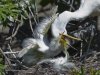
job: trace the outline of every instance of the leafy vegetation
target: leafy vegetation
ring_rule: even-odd
[[[32,4],[31,1],[30,2],[29,1],[24,1],[24,0],[2,0],[0,1],[0,21],[4,26],[7,25],[9,22],[16,22],[16,21],[22,22],[20,21],[21,17],[22,19],[26,19],[29,18],[29,10],[28,7],[30,6],[32,8],[33,7],[34,8],[34,6],[33,5],[31,5]],[[31,3],[31,4],[30,3]]]
[[[12,19],[12,20],[16,20],[20,12],[22,11],[18,8],[18,6],[15,1],[12,0],[2,0],[0,1],[0,21],[1,21],[1,23],[3,23],[6,24],[8,20]],[[5,22],[6,22],[6,23]]]
[[[91,75],[100,75],[100,70],[96,70],[95,68],[91,67],[88,69],[87,69],[82,66],[81,66],[80,70],[78,69],[77,71],[76,69],[72,70],[70,74],[73,75],[88,75],[86,74]]]

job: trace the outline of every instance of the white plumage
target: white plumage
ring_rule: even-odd
[[[53,15],[53,17],[48,18],[41,22],[35,29],[34,34],[33,33],[34,38],[28,38],[23,41],[22,45],[23,49],[19,52],[18,57],[24,59],[22,60],[23,64],[27,65],[25,66],[30,66],[35,64],[39,64],[45,62],[49,62],[53,63],[54,68],[62,69],[63,67],[63,69],[68,68],[66,67],[70,65],[67,65],[68,61],[68,55],[64,47],[61,46],[60,39],[61,38],[59,34],[55,36],[56,35],[51,32],[52,36],[52,38],[48,37],[47,38],[47,33],[49,30],[50,28],[52,32],[52,28],[53,26],[52,24],[55,19],[57,16],[58,15]],[[54,58],[54,56],[58,55],[62,50],[65,54],[65,57]],[[57,27],[54,29],[57,34],[58,32],[56,31]],[[67,31],[65,31],[66,33],[67,35]],[[60,25],[59,27],[61,27]],[[71,65],[72,67],[72,64]]]
[[[74,12],[66,11],[65,11],[58,16],[52,25],[52,33],[56,36],[60,35],[58,34],[64,32],[64,30],[66,35],[66,29],[65,29],[68,22],[72,20],[77,20],[85,18],[92,15],[93,16],[100,16],[100,0],[81,0],[81,4],[79,9]]]
[[[22,52],[19,52],[18,57],[23,57],[23,62],[29,65],[39,63],[37,64],[44,62],[51,62],[53,63],[55,68],[62,69],[64,69],[68,67],[72,67],[73,65],[73,64],[68,62],[68,56],[67,51],[65,51],[63,47],[62,47],[60,42],[59,41],[60,35],[58,34],[62,34],[62,33],[66,35],[67,34],[66,27],[67,23],[71,20],[76,20],[84,18],[94,13],[95,12],[99,12],[100,14],[100,9],[99,11],[100,5],[100,0],[82,0],[80,8],[76,11],[74,12],[65,11],[62,13],[56,18],[57,15],[52,17],[53,18],[48,18],[38,25],[35,30],[35,33],[33,34],[35,38],[30,38],[24,41],[23,44],[23,48],[25,48],[20,51]],[[60,53],[62,51],[65,53],[65,57],[58,57],[60,58],[51,59],[51,57],[53,57]],[[46,36],[48,31],[51,27],[51,31],[53,38],[52,36],[51,40]],[[29,51],[29,55],[27,55],[28,53]],[[55,18],[55,22],[54,20]]]
[[[33,63],[34,64],[38,63],[39,61],[40,63],[45,61],[46,63],[46,61],[54,63],[54,67],[61,69],[68,66],[68,55],[65,51],[65,57],[61,57],[54,59],[50,59],[48,58],[53,57],[60,53],[62,51],[64,51],[64,48],[62,47],[60,41],[59,43],[59,38],[60,36],[58,35],[62,33],[66,35],[67,34],[66,27],[67,23],[71,20],[78,20],[83,18],[87,18],[86,17],[91,15],[95,16],[100,15],[100,0],[82,0],[81,3],[80,8],[74,12],[65,11],[58,16],[57,18],[53,16],[53,18],[48,18],[37,26],[35,30],[33,35],[34,35],[35,38],[30,38],[24,41],[23,44],[23,48],[25,49],[23,49],[19,52],[18,57],[23,57],[23,62],[27,64]],[[46,35],[47,35],[47,33],[50,28],[51,30],[51,32],[53,37],[49,42],[49,40]],[[39,58],[38,58],[37,54],[40,54]],[[34,55],[30,54],[32,53],[32,50]],[[27,55],[28,53],[29,51],[29,55]],[[54,20],[55,18],[55,22]],[[41,61],[42,60],[44,61]]]

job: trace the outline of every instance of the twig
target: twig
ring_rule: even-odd
[[[82,46],[83,48],[83,44],[81,40],[81,45],[80,56],[81,57],[83,53],[82,50],[83,52]]]
[[[78,51],[76,48],[69,44],[68,44],[70,47],[77,51]]]
[[[82,56],[80,60],[86,59],[86,56],[90,54],[92,51],[90,51],[91,44],[94,37],[94,33],[92,28],[90,39],[88,45],[88,47],[86,53]]]
[[[36,2],[36,0],[34,0],[34,4],[35,16],[38,24],[38,21],[39,23],[38,16],[37,18],[38,12]],[[36,25],[37,25],[37,24],[36,23]]]
[[[16,60],[16,62],[25,68],[28,69],[28,66],[27,68],[24,64],[23,66],[22,64],[17,58],[15,54],[12,54],[13,56]],[[12,53],[12,50],[9,44],[8,45],[9,49]]]
[[[16,54],[20,52],[18,51],[16,52],[4,52],[4,54]]]
[[[16,35],[18,31],[20,26],[22,26],[23,22],[22,17],[21,19],[21,23],[17,25],[17,27],[15,31],[12,35],[5,39],[8,40],[9,40],[16,36]]]
[[[32,11],[29,5],[24,1],[24,2],[27,6],[34,20],[36,24],[37,26],[38,24]]]
[[[30,7],[28,7],[29,10],[36,24],[37,26],[38,24],[32,11]],[[30,15],[29,16],[29,22],[32,33],[34,33],[31,20]]]
[[[1,48],[0,47],[0,51],[7,61],[9,66],[11,67],[12,66],[10,61],[7,56],[6,56]]]
[[[96,55],[100,55],[100,52],[97,52]]]
[[[90,48],[94,35],[93,29],[92,29],[90,38],[88,46],[87,53],[90,52]]]
[[[8,47],[11,53],[12,52],[13,52],[9,44],[8,43]],[[16,58],[15,54],[12,54],[14,58]]]
[[[13,36],[12,38],[12,36],[14,33],[16,29],[15,20],[14,22],[14,27],[11,34],[10,44],[12,41]]]
[[[29,10],[36,24],[37,26],[38,24],[32,11],[30,7],[28,7]]]
[[[20,26],[21,25],[18,25],[15,32],[13,34],[7,38],[5,39],[8,40],[9,40],[13,38],[13,36],[14,38],[17,33]]]
[[[72,9],[75,10],[73,6],[74,0],[72,0],[72,1],[70,5],[70,11],[72,11]]]
[[[29,17],[29,23],[32,33],[34,33],[34,31],[33,31],[32,23],[30,17]],[[30,16],[30,15],[29,15]]]

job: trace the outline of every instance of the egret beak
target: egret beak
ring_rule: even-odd
[[[68,35],[62,35],[65,37],[73,40],[82,41],[80,38],[74,37],[70,35],[66,34]]]
[[[77,49],[70,45],[70,40],[69,39],[80,41],[83,41],[79,38],[78,38],[71,36],[67,34],[64,34],[64,32],[60,34],[59,42],[61,43],[61,44],[65,49],[69,46],[76,50],[77,50]]]
[[[80,41],[82,41],[82,39],[75,37],[72,36],[67,34],[64,34],[64,32],[62,33],[60,33],[61,38],[66,39],[66,38],[69,39]]]

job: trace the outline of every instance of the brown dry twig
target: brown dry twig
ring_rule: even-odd
[[[12,66],[10,60],[9,59],[5,54],[1,48],[0,47],[0,51],[5,58],[8,63],[9,66],[11,67]]]

